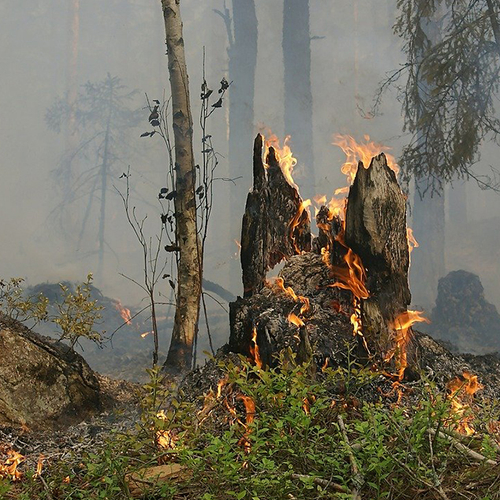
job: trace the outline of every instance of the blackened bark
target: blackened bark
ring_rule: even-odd
[[[287,182],[281,170],[273,148],[270,148],[266,162],[269,168],[265,168],[262,157],[263,138],[260,134],[256,137],[254,145],[253,170],[254,182],[252,191],[248,194],[243,223],[241,238],[241,260],[243,275],[244,295],[249,296],[263,287],[267,271],[284,259],[311,249],[310,222],[308,212],[304,209],[303,202],[296,189]]]
[[[346,216],[345,243],[361,258],[363,265],[367,270],[366,286],[369,291],[369,297],[361,301],[362,332],[370,352],[382,360],[387,359],[394,347],[395,333],[393,326],[395,319],[406,311],[411,299],[408,283],[409,252],[406,231],[406,199],[397,182],[395,174],[387,165],[385,155],[382,154],[372,159],[369,169],[364,168],[360,162],[355,180],[349,192]]]

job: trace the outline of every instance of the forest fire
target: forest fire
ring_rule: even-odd
[[[123,320],[127,325],[131,325],[131,310],[123,306],[120,300],[116,300],[114,305],[116,309],[119,313]]]
[[[407,235],[408,245],[410,260],[410,265],[411,263],[411,254],[414,249],[419,247],[419,243],[417,241],[414,236],[413,231],[410,227],[407,227]]]
[[[417,322],[424,322],[429,323],[429,320],[423,316],[421,312],[408,310],[398,315],[390,326],[396,333],[394,340],[394,347],[390,351],[385,358],[386,363],[387,362],[394,358],[397,371],[395,375],[398,380],[402,380],[406,369],[408,365],[407,354],[407,346],[410,340],[410,327]]]
[[[0,478],[5,478],[9,479],[13,481],[19,481],[22,477],[22,472],[18,470],[18,466],[25,460],[25,457],[21,454],[12,449],[7,451],[7,458],[4,463],[0,463]]]
[[[155,437],[157,445],[161,448],[166,449],[171,449],[175,448],[175,436],[171,430],[163,430],[161,429],[156,431]],[[157,418],[163,422],[167,422],[167,417],[163,410],[160,410],[156,415]]]
[[[386,153],[390,148],[382,144],[371,141],[368,135],[364,136],[365,143],[357,143],[353,136],[347,135],[335,134],[332,144],[340,147],[346,155],[347,158],[341,169],[342,173],[348,177],[349,185],[353,183],[358,167],[360,160],[363,164],[364,168],[369,168],[372,158],[379,155],[383,150],[386,156],[388,166],[398,175],[399,168],[393,155]],[[347,193],[349,187],[337,189],[335,192],[336,195],[342,193]]]
[[[298,327],[301,327],[305,325],[304,321],[299,317],[293,313],[290,313],[288,316],[287,320],[292,324]]]
[[[249,347],[251,359],[260,370],[263,366],[263,363],[260,355],[259,348],[257,341],[257,331],[256,327],[254,327],[250,347]]]
[[[293,169],[297,163],[297,159],[293,157],[291,149],[288,144],[291,136],[286,136],[283,142],[283,147],[280,146],[280,142],[277,136],[271,133],[265,142],[264,149],[264,160],[266,163],[270,146],[273,147],[276,153],[276,158],[278,159],[280,167],[287,182],[299,192],[299,189],[292,176]],[[267,162],[264,166],[268,168]]]
[[[466,410],[468,409],[475,393],[484,387],[479,382],[477,376],[464,370],[462,375],[463,379],[456,377],[447,384],[447,388],[450,392],[449,398],[453,412],[458,418],[458,422],[456,425],[456,431],[467,436],[473,435],[476,432],[471,423],[473,419],[473,415],[465,415]]]
[[[300,313],[302,315],[306,313],[310,310],[310,303],[309,298],[303,296],[297,295],[291,287],[285,287],[283,278],[278,277],[274,279],[274,283],[284,292],[291,297],[294,301],[298,302],[302,302],[303,305],[301,306]]]
[[[303,201],[300,205],[298,210],[296,214],[292,220],[289,225],[289,232],[290,238],[293,243],[296,253],[300,255],[301,251],[299,248],[295,239],[294,232],[299,225],[302,218],[302,215],[307,208],[311,205],[311,200],[308,199]],[[309,220],[311,218],[308,216]]]

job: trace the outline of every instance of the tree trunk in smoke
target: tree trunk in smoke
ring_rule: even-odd
[[[100,214],[98,240],[99,244],[98,257],[98,278],[102,284],[104,281],[103,275],[104,267],[105,225],[107,184],[109,163],[109,149],[110,135],[111,115],[111,111],[110,111],[106,127],[103,149],[103,155],[101,169],[101,195]],[[111,108],[111,101],[110,103],[110,110]]]
[[[445,197],[443,189],[438,193],[428,193],[421,198],[417,189],[414,196],[412,229],[419,244],[418,248],[413,253],[410,274],[411,289],[413,298],[412,303],[420,308],[429,310],[433,307],[437,294],[438,279],[445,275],[445,252],[444,248],[445,236]],[[426,182],[417,180],[415,184],[420,184],[424,190]]]
[[[412,264],[410,272],[410,280],[413,299],[412,303],[429,311],[433,307],[437,294],[438,279],[445,275],[445,195],[443,188],[436,192],[431,189],[426,189],[431,181],[425,179],[415,179],[415,191],[413,207],[413,227],[414,235],[419,243],[419,247],[412,256]],[[439,23],[434,19],[423,18],[421,22],[423,31],[429,39],[430,44],[434,45],[440,41]],[[427,81],[422,81],[420,87],[423,100],[431,90]]]
[[[500,31],[499,14],[495,10],[495,5],[493,0],[486,0],[487,6],[488,15],[490,19],[492,27],[493,35],[494,35],[496,50],[500,56]],[[498,2],[495,3],[498,5]]]
[[[447,191],[449,215],[449,222],[457,226],[467,221],[467,205],[466,180],[457,180]]]
[[[240,178],[235,181],[236,185],[230,185],[230,244],[240,237],[241,225],[241,215],[244,209],[244,200],[251,184],[250,171],[245,165],[251,151],[251,139],[254,135],[254,99],[255,77],[257,58],[257,45],[258,27],[254,0],[233,0],[232,7],[234,39],[229,31],[229,46],[228,50],[229,62],[229,81],[232,82],[229,92],[230,105],[229,110],[229,174],[231,178]],[[240,273],[237,259],[232,259],[230,271],[231,287],[235,293],[240,287]]]
[[[300,182],[306,198],[315,196],[315,174],[314,169],[312,104],[311,77],[311,57],[309,19],[309,0],[284,0],[283,23],[283,38],[282,42],[284,62],[284,118],[285,134],[291,136],[290,146],[299,164],[305,165],[305,177]]]
[[[183,373],[191,369],[193,356],[193,344],[197,331],[200,305],[201,287],[202,258],[197,230],[195,186],[195,167],[192,136],[192,117],[190,108],[188,75],[186,66],[180,9],[180,0],[162,0],[162,7],[165,25],[166,40],[172,100],[172,110],[175,150],[176,190],[175,204],[176,220],[176,243],[179,248],[179,254],[177,274],[177,286],[176,309],[171,344],[163,369],[171,373]]]
[[[353,10],[353,31],[352,35],[353,43],[353,84],[353,121],[356,132],[361,133],[365,133],[359,129],[362,128],[360,122],[359,104],[358,102],[360,93],[359,92],[359,84],[360,80],[359,67],[359,17],[358,0],[353,0],[352,4]]]
[[[63,174],[63,196],[65,200],[69,199],[72,194],[71,184],[72,180],[72,172],[74,165],[74,158],[69,159],[69,155],[73,155],[77,148],[78,144],[78,133],[76,125],[76,103],[78,95],[78,83],[77,79],[78,61],[79,29],[79,21],[80,5],[79,0],[72,0],[70,6],[67,67],[66,82],[67,101],[69,108],[69,115],[66,132],[65,143],[65,148],[68,159],[66,163],[66,170]]]

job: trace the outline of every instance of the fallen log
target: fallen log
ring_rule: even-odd
[[[181,481],[187,477],[188,473],[187,469],[182,465],[175,463],[171,463],[163,465],[144,468],[132,473],[126,474],[125,479],[129,492],[131,498],[143,498],[149,493],[153,493],[155,488],[159,487],[164,483]]]

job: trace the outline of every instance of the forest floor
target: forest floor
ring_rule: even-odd
[[[116,499],[276,499],[356,498],[367,499],[500,499],[500,403],[490,390],[480,390],[479,382],[491,384],[500,377],[500,357],[493,355],[466,359],[481,375],[479,380],[466,375],[457,379],[455,386],[444,386],[427,371],[415,382],[396,382],[353,361],[343,368],[327,368],[314,374],[307,367],[282,358],[278,368],[262,370],[237,355],[223,355],[209,362],[180,385],[163,385],[157,370],[149,370],[149,382],[143,386],[101,377],[106,411],[92,419],[64,430],[37,433],[15,429],[0,430],[1,453],[6,453],[9,446],[25,456],[18,467],[19,477],[0,472],[0,498],[9,500]],[[41,455],[43,462],[41,472],[35,473]]]

